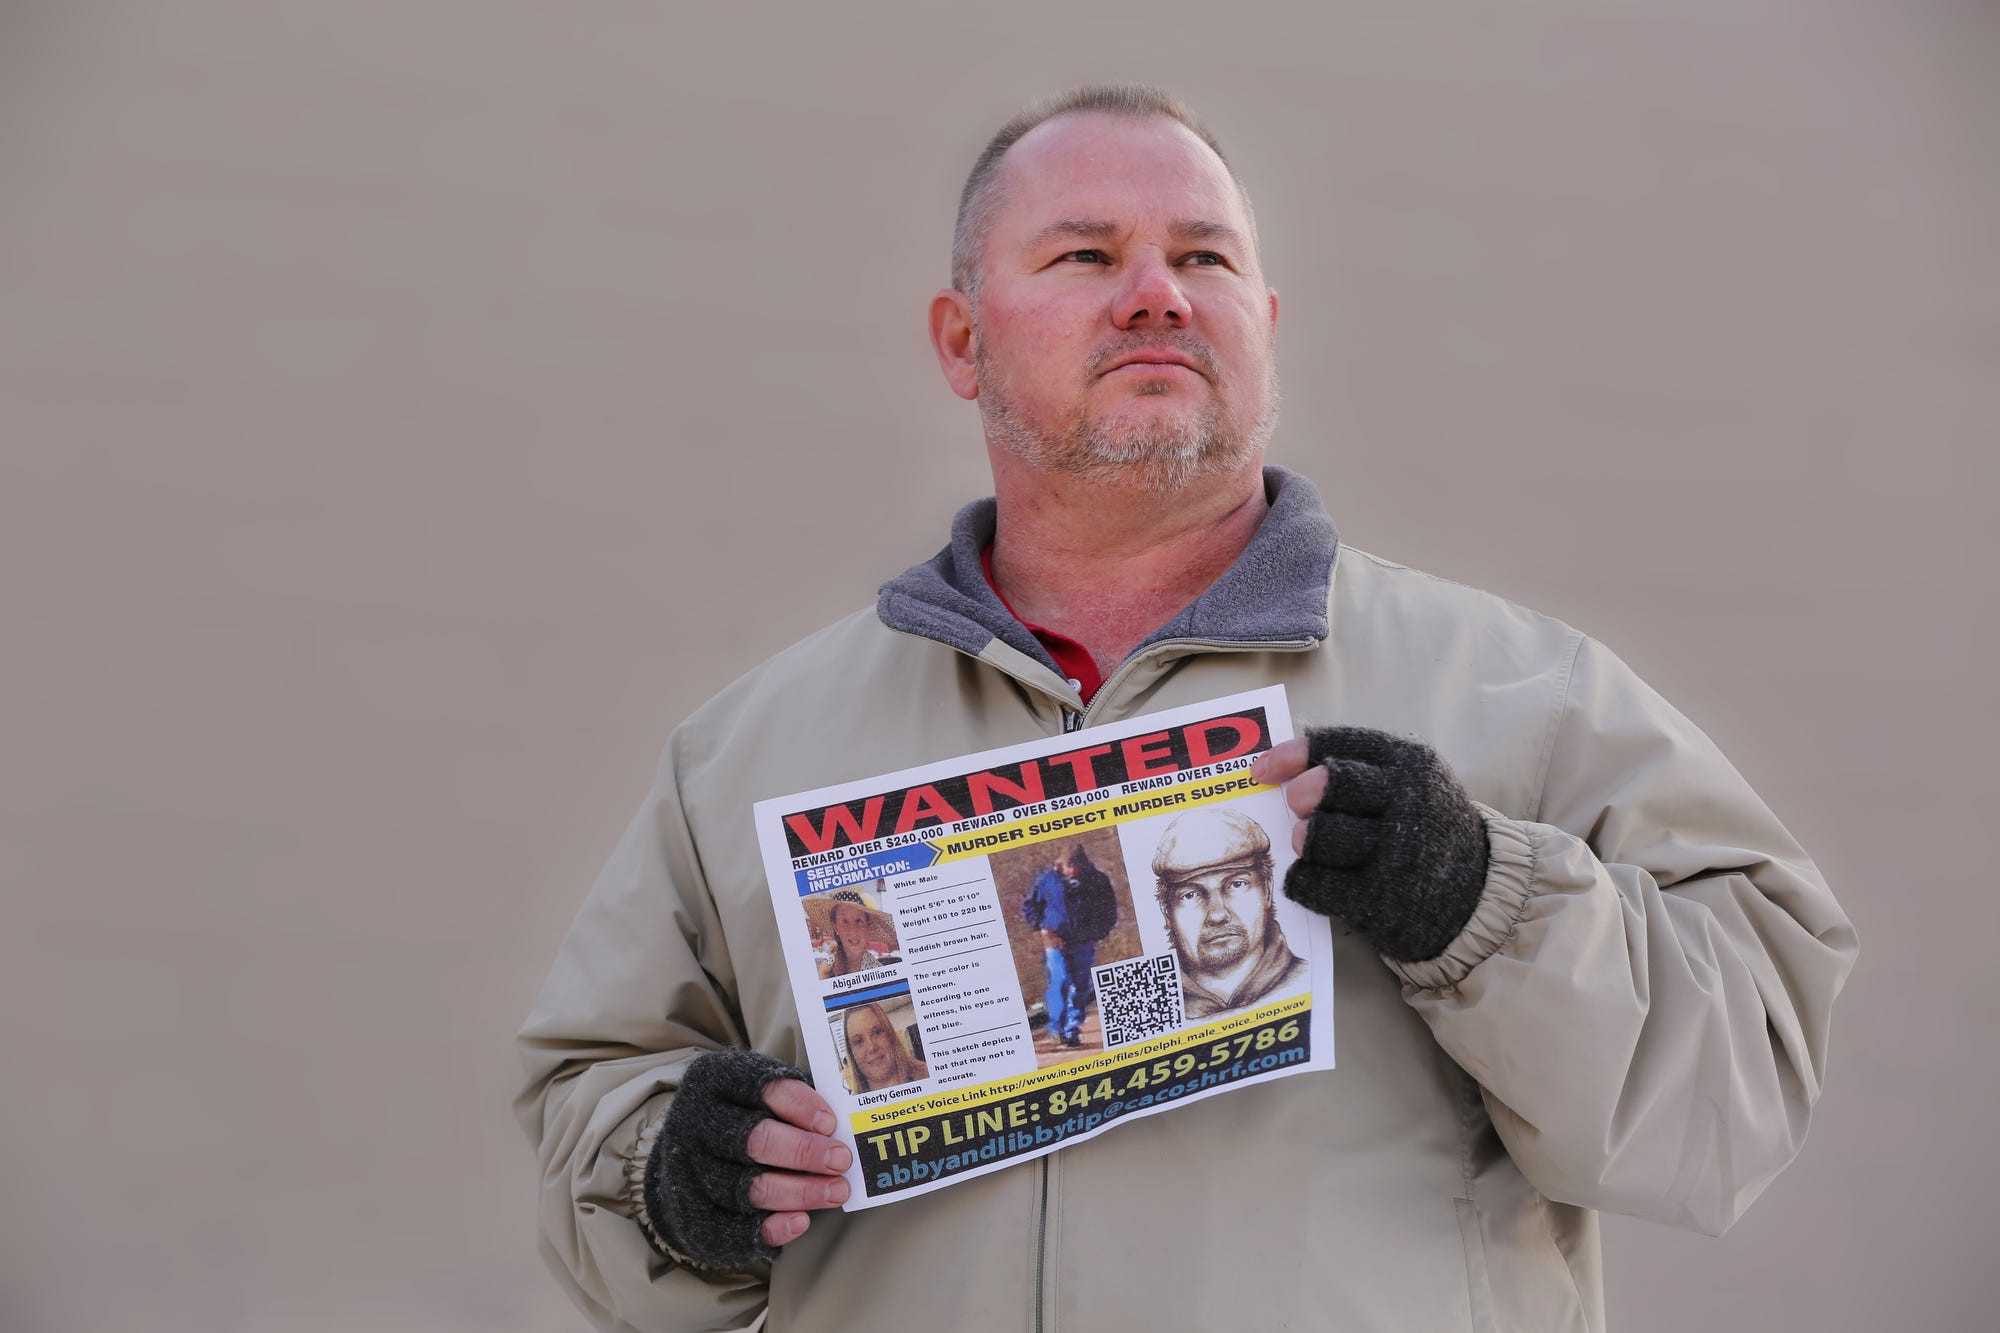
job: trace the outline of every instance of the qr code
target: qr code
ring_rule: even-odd
[[[1146,1040],[1182,1026],[1184,1019],[1177,955],[1171,952],[1094,967],[1093,972],[1106,1046],[1110,1047]]]

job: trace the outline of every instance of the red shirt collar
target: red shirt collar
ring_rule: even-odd
[[[1007,601],[994,579],[991,565],[992,549],[989,544],[981,550],[981,566],[985,579],[1003,605],[1049,652],[1058,667],[1078,690],[1083,701],[1087,705],[1103,683],[1103,676],[1090,654],[1079,642],[1048,628],[1025,621]]]

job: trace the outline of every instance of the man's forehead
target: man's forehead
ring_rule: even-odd
[[[1125,224],[1106,218],[1059,217],[1029,234],[1024,243],[1031,249],[1052,242],[1107,242],[1115,240],[1127,229]],[[1236,227],[1218,219],[1175,217],[1165,223],[1166,230],[1174,239],[1194,243],[1244,244],[1247,240]]]
[[[1100,113],[1075,113],[1055,118],[1033,129],[1009,150],[999,166],[1004,201],[1002,215],[1015,229],[1031,235],[1060,222],[1129,224],[1138,210],[1189,225],[1245,230],[1248,221],[1226,164],[1187,128],[1164,116],[1138,117]]]

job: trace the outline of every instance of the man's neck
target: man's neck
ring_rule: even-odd
[[[993,577],[1011,607],[1025,620],[1078,640],[1107,676],[1137,644],[1202,594],[1242,554],[1268,510],[1259,459],[1242,471],[1166,493],[1047,477],[1002,451],[993,450],[997,514],[992,560]]]

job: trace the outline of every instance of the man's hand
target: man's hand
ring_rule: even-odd
[[[1059,950],[1062,946],[1062,938],[1057,932],[1043,928],[1040,933],[1044,948],[1048,950]]]
[[[1293,845],[1300,857],[1286,874],[1286,895],[1315,911],[1344,920],[1385,956],[1408,963],[1438,956],[1471,918],[1484,888],[1488,844],[1483,818],[1436,752],[1422,743],[1364,727],[1315,728],[1258,756],[1251,770],[1256,781],[1283,785],[1288,805],[1303,822],[1293,828]]]
[[[760,1121],[751,1129],[746,1146],[752,1162],[770,1169],[753,1174],[747,1195],[752,1207],[769,1212],[760,1230],[764,1243],[774,1249],[804,1233],[810,1222],[808,1211],[840,1206],[849,1196],[850,1188],[843,1175],[852,1161],[851,1149],[831,1136],[836,1122],[829,1104],[808,1083],[789,1077],[766,1086],[762,1099],[773,1115]]]
[[[708,1053],[692,1063],[670,1108],[646,1171],[646,1204],[668,1245],[703,1267],[733,1271],[765,1258],[807,1230],[810,1210],[839,1206],[849,1197],[849,1186],[841,1176],[851,1163],[851,1150],[831,1136],[836,1123],[833,1110],[796,1069],[756,1052],[735,1049]]]

